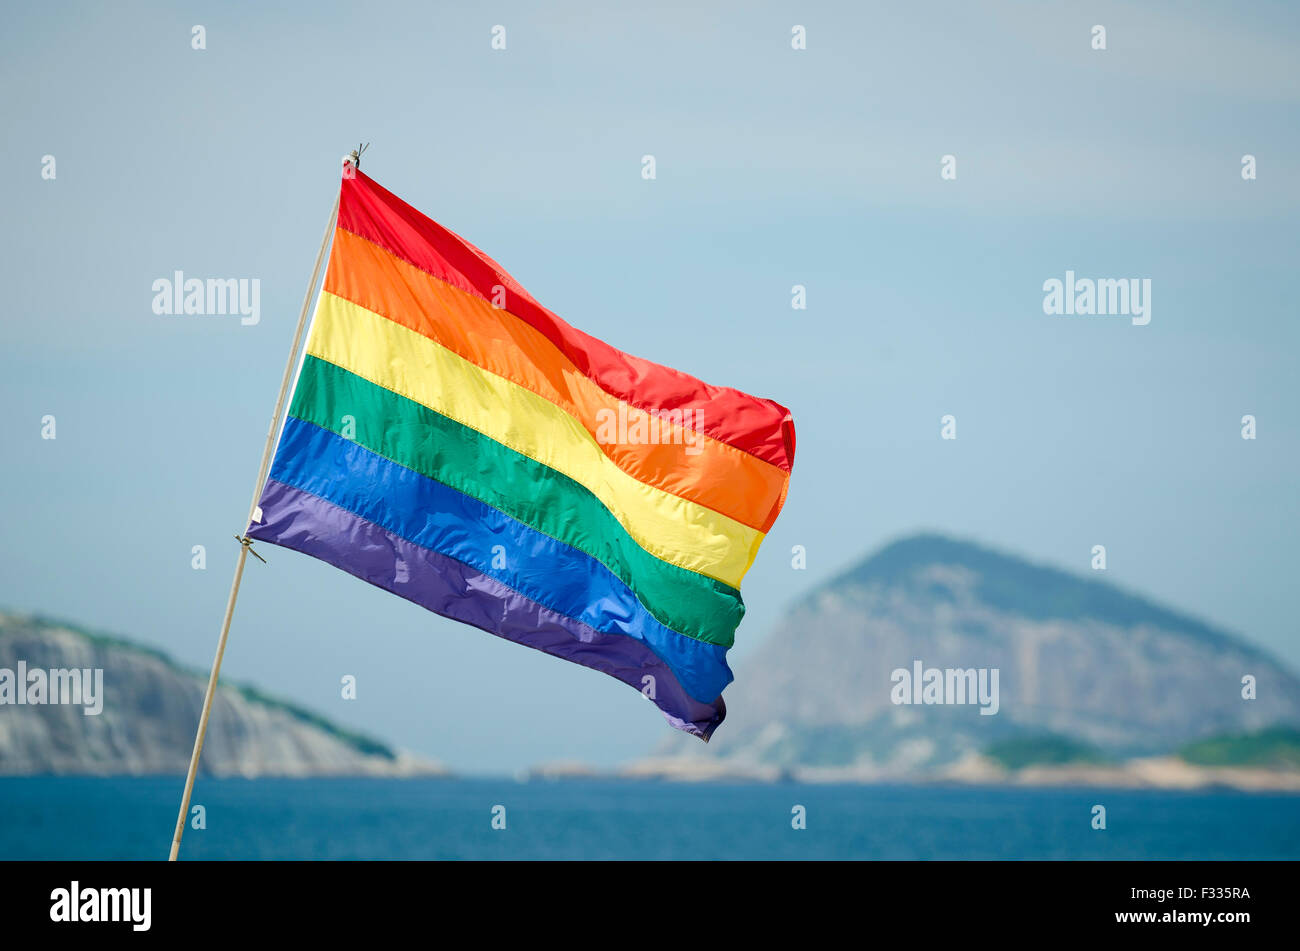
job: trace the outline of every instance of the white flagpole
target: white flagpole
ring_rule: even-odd
[[[216,652],[209,678],[168,861],[176,861],[186,821],[194,782],[201,754],[232,618],[246,560],[252,541],[245,534],[238,537],[240,548],[233,580],[225,611]],[[278,439],[280,418],[297,362],[297,356],[307,322],[311,302],[318,282],[321,268],[337,223],[339,199],[336,195],[329,222],[321,243],[304,300],[270,425],[245,529],[252,523],[269,468],[272,454]],[[345,162],[359,168],[359,153],[353,152]]]

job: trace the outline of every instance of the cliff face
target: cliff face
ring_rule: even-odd
[[[1300,723],[1300,681],[1264,653],[1220,631],[1093,579],[1085,579],[944,537],[919,536],[894,543],[792,606],[754,658],[740,667],[727,695],[728,718],[707,748],[672,737],[658,752],[688,770],[710,760],[737,770],[793,770],[810,776],[819,771],[874,778],[934,772],[1010,738],[1049,734],[1085,743],[1107,758],[1161,754],[1206,736]],[[981,716],[979,705],[902,705],[891,702],[891,672],[918,662],[926,668],[996,668],[999,673],[998,713]],[[1257,700],[1242,699],[1242,677],[1256,677]]]
[[[162,654],[112,639],[90,635],[46,620],[0,613],[0,714],[0,775],[49,773],[138,774],[177,774],[186,771],[203,700],[207,678],[176,666]],[[438,765],[395,753],[379,742],[348,733],[307,711],[267,698],[250,689],[222,685],[215,698],[200,766],[201,772],[218,775],[279,776],[358,775],[392,776],[440,773]],[[22,663],[26,670],[102,669],[102,712],[87,716],[84,704],[17,704],[4,694],[5,671],[16,673]]]

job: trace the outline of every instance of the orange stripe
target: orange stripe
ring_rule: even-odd
[[[681,371],[624,353],[566,323],[531,297],[499,264],[469,242],[435,222],[359,171],[342,179],[338,226],[377,244],[410,264],[461,290],[507,309],[517,318],[542,333],[569,360],[604,391],[634,406],[651,411],[673,408],[707,409],[707,415],[688,424],[726,443],[772,463],[788,473],[791,469],[797,439],[789,409],[772,400],[758,398],[729,387],[712,386]],[[501,290],[509,291],[509,302],[498,299]],[[739,341],[748,336],[742,328],[736,335]]]
[[[648,445],[605,441],[610,420],[635,419],[646,415],[604,391],[572,363],[540,332],[515,316],[428,274],[366,239],[341,228],[336,232],[324,289],[433,340],[477,366],[529,390],[562,408],[587,428],[613,463],[637,480],[709,508],[766,533],[779,513],[789,474],[774,465],[707,435],[659,420],[662,442]]]

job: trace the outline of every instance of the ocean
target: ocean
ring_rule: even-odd
[[[908,860],[913,859],[1300,859],[1300,796],[1136,790],[1040,789],[934,786],[679,784],[590,779],[519,782],[509,779],[219,779],[199,778],[192,803],[203,806],[204,829],[187,828],[181,855],[191,859],[439,859],[529,860],[810,859]],[[182,777],[111,778],[27,777],[0,779],[0,859],[164,859],[167,855],[183,784]],[[1106,829],[1092,829],[1094,805],[1105,806]],[[806,829],[792,828],[799,805],[806,818]]]

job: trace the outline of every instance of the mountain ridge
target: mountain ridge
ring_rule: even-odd
[[[946,775],[963,762],[986,761],[989,748],[1049,735],[1060,738],[1055,748],[1095,749],[1099,757],[1114,763],[1134,757],[1171,756],[1186,744],[1213,736],[1300,724],[1300,679],[1262,648],[1209,623],[1098,578],[1088,578],[963,539],[926,531],[892,540],[794,600],[743,666],[727,695],[729,716],[706,749],[670,736],[650,760],[697,772],[706,763],[723,770],[905,780]],[[901,703],[891,698],[892,671],[910,670],[917,660],[930,669],[1000,671],[1001,710],[985,717],[968,705]],[[1242,677],[1256,677],[1257,699],[1243,698]]]
[[[991,546],[937,532],[920,532],[895,538],[824,584],[852,583],[870,575],[876,581],[903,574],[908,568],[939,559],[952,559],[976,570],[1009,569],[1016,573],[1007,582],[981,592],[989,603],[1005,609],[1014,608],[1042,620],[1055,616],[1066,617],[1067,602],[1077,609],[1098,610],[1133,621],[1172,623],[1215,642],[1230,641],[1244,650],[1253,650],[1267,658],[1268,653],[1234,633],[1217,629],[1198,617],[1161,606],[1149,598],[1100,577],[1089,577],[1043,562],[1020,557]],[[1051,590],[1046,594],[1031,587],[1034,580]],[[812,596],[816,589],[804,596]]]
[[[15,671],[20,663],[30,670],[103,670],[102,712],[87,716],[79,705],[43,703],[34,705],[0,704],[0,775],[59,774],[133,775],[183,773],[187,768],[207,680],[206,673],[180,665],[162,650],[45,616],[0,610],[0,671]],[[272,776],[370,775],[375,776],[444,775],[444,766],[396,750],[378,740],[340,726],[317,713],[246,684],[222,682],[215,696],[199,772],[215,775]]]

